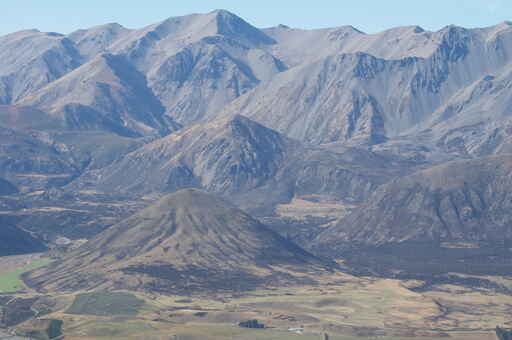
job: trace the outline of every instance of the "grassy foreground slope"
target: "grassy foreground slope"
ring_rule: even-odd
[[[432,291],[417,293],[408,288],[418,283],[394,280],[360,279],[346,276],[320,286],[302,286],[262,289],[258,291],[187,296],[118,292],[82,293],[67,295],[68,304],[45,317],[64,321],[63,332],[67,339],[78,340],[101,339],[171,339],[200,340],[321,339],[324,332],[328,333],[331,339],[339,340],[372,339],[377,338],[387,340],[398,339],[438,340],[442,339],[461,340],[494,340],[493,328],[497,325],[507,325],[512,304],[512,297],[489,290],[446,286],[435,287]],[[262,330],[237,327],[239,322],[255,319],[269,327]],[[129,303],[144,301],[126,311],[121,302]],[[304,327],[305,331],[302,335],[290,332],[289,328]],[[106,303],[115,300],[119,303]]]

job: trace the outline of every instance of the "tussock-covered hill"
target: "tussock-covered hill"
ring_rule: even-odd
[[[164,197],[153,205],[101,233],[58,263],[34,272],[27,278],[31,284],[41,289],[51,289],[72,290],[88,288],[121,288],[161,290],[169,292],[242,288],[253,287],[269,282],[278,277],[292,281],[299,280],[299,274],[320,272],[326,269],[320,260],[272,231],[245,213],[231,205],[207,193],[194,189],[186,189]]]

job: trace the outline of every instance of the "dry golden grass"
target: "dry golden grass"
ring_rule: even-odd
[[[43,174],[33,173],[31,174],[17,174],[14,176],[19,177],[40,178],[63,178],[70,177],[70,174]]]
[[[425,293],[425,296],[434,300],[446,309],[446,313],[439,323],[446,327],[469,329],[492,329],[497,325],[508,326],[512,326],[512,321],[510,317],[510,312],[512,309],[512,296],[501,294],[488,290],[474,291],[476,290],[461,289],[461,287],[444,285],[437,287],[443,291],[434,291]]]
[[[133,293],[146,303],[138,315],[121,320],[115,317],[104,317],[66,314],[64,307],[47,317],[63,319],[66,339],[167,339],[174,334],[190,336],[186,339],[231,339],[248,340],[271,339],[320,339],[319,334],[326,330],[331,334],[331,339],[342,340],[357,339],[352,336],[366,330],[377,329],[390,337],[381,339],[398,339],[404,335],[412,335],[420,339],[430,340],[437,339],[444,333],[450,335],[452,340],[461,339],[488,340],[493,339],[492,329],[497,325],[511,326],[510,312],[512,308],[512,297],[489,290],[468,288],[452,285],[440,285],[431,291],[423,293],[414,292],[409,289],[420,286],[420,281],[402,281],[386,279],[358,278],[340,273],[326,274],[316,278],[320,284],[263,289],[249,292],[188,297],[139,292]],[[241,329],[236,326],[237,322],[256,318],[272,329],[263,331]],[[302,327],[315,334],[297,335],[286,331],[289,327]],[[491,278],[496,282],[511,284],[508,278]],[[71,304],[76,294],[62,296]],[[272,269],[287,271],[281,267]],[[461,334],[460,329],[469,330]]]
[[[319,203],[297,198],[294,198],[290,203],[278,205],[276,209],[277,214],[281,216],[294,218],[295,219],[303,219],[309,216],[317,217],[336,218],[338,219],[343,217],[355,207],[352,205],[347,205],[337,202],[321,202]]]
[[[286,315],[298,320],[312,320],[310,327],[316,327],[329,323],[358,327],[370,327],[385,328],[390,326],[408,328],[412,327],[421,328],[425,327],[425,320],[439,316],[440,312],[439,308],[433,300],[411,291],[402,286],[399,281],[389,280],[349,282],[337,286],[333,285],[325,287],[304,287],[285,290],[274,295],[262,294],[230,300],[231,304],[243,309],[256,309],[267,313],[271,316],[280,315]]]

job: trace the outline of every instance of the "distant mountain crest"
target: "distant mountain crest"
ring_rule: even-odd
[[[200,188],[232,200],[248,211],[269,217],[294,209],[297,204],[326,210],[332,203],[340,217],[364,202],[383,205],[383,201],[370,196],[391,179],[455,160],[500,156],[512,152],[512,88],[512,26],[508,22],[485,28],[469,29],[451,25],[433,33],[418,26],[397,27],[369,35],[349,26],[309,30],[281,26],[259,29],[224,9],[206,13],[175,17],[138,29],[127,29],[118,24],[101,25],[66,35],[27,30],[0,37],[0,175],[20,189],[24,201],[36,201],[47,195],[40,192],[58,187],[81,202],[84,195],[117,195],[142,200],[188,188]],[[371,221],[386,230],[375,237],[388,234],[391,224],[377,208],[378,221]],[[435,193],[426,185],[418,195],[435,203]],[[454,210],[442,208],[439,219],[448,220]],[[98,218],[98,230],[115,222]],[[487,238],[481,232],[473,230],[470,239]],[[414,191],[401,181],[399,193]],[[457,189],[454,195],[467,194],[466,189]],[[361,227],[363,213],[353,223]],[[386,209],[410,217],[407,212]],[[469,175],[468,182],[481,183]]]
[[[249,24],[241,18],[226,10],[217,10],[211,13],[216,14],[217,26],[217,34],[229,36],[233,38],[240,39],[244,42],[254,46],[274,44],[277,42],[265,34],[260,30]]]

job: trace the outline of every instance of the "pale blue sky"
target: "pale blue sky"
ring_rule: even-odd
[[[494,25],[506,20],[512,20],[512,0],[329,0],[173,0],[4,0],[0,0],[0,35],[23,29],[37,28],[41,30],[68,33],[77,29],[112,22],[117,22],[129,28],[138,28],[174,16],[195,13],[209,12],[214,9],[227,9],[242,17],[257,27],[268,27],[283,23],[291,27],[316,28],[352,25],[363,31],[370,33],[376,32],[392,27],[417,24],[428,30],[437,30],[449,24],[454,24],[466,27],[478,27]]]

